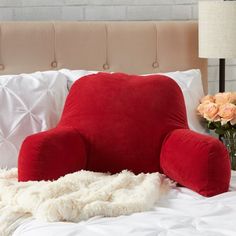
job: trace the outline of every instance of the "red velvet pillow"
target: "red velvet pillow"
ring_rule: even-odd
[[[136,173],[163,171],[168,176],[181,184],[206,196],[211,196],[228,190],[229,185],[230,169],[228,155],[224,146],[216,139],[198,134],[188,130],[184,101],[182,93],[179,87],[172,79],[161,75],[137,76],[118,73],[111,74],[100,73],[84,77],[74,83],[67,98],[61,120],[55,129],[28,137],[22,146],[19,158],[19,181],[56,179],[61,176],[82,169],[94,171],[116,173],[126,169],[130,170]],[[162,164],[160,169],[160,155]]]

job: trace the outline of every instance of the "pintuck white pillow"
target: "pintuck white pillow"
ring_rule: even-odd
[[[46,72],[37,72],[30,74],[12,75],[0,76],[0,167],[5,168],[16,167],[18,154],[21,144],[25,137],[31,134],[49,129],[55,126],[59,120],[68,91],[67,84],[67,78],[62,73],[54,71],[50,71]]]
[[[201,121],[201,118],[197,114],[196,109],[198,105],[200,100],[204,95],[202,82],[201,77],[201,73],[199,69],[192,69],[192,70],[161,73],[159,73],[167,76],[175,80],[181,89],[184,97],[186,107],[188,123],[191,130],[201,133],[207,133],[205,128]],[[68,79],[68,87],[70,88],[73,82],[78,79],[86,75],[87,75],[99,72],[97,71],[75,70],[62,69],[61,71]]]

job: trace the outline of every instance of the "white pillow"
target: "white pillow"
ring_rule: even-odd
[[[200,100],[204,95],[203,87],[201,78],[201,74],[200,70],[196,69],[192,69],[194,70],[183,71],[179,71],[166,73],[162,73],[162,74],[174,79],[181,89],[184,97],[187,114],[188,124],[190,129],[197,132],[205,134],[207,133],[207,131],[205,127],[202,123],[202,119],[200,117],[197,113],[197,107],[199,104]]]
[[[207,133],[206,129],[205,128],[201,122],[201,120],[197,113],[196,109],[198,105],[200,100],[204,95],[201,77],[201,73],[200,70],[196,69],[192,69],[192,70],[163,73],[159,73],[167,76],[175,80],[181,89],[184,97],[187,112],[187,116],[189,127],[192,130],[201,133]],[[86,75],[87,75],[99,72],[97,71],[76,70],[72,70],[62,69],[63,70],[59,70],[68,77],[69,85],[68,87],[70,88],[73,82],[78,79]]]
[[[16,167],[18,154],[21,144],[25,137],[31,134],[49,129],[55,126],[59,120],[68,91],[67,84],[67,79],[61,72],[49,71],[47,72],[38,72],[30,74],[12,75],[0,76],[0,167],[5,168]]]

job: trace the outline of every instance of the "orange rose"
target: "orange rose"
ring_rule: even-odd
[[[220,119],[220,117],[218,115],[219,105],[215,103],[209,102],[210,103],[205,103],[201,104],[204,105],[203,112],[203,117],[208,120],[211,121],[219,121]]]
[[[219,107],[219,111],[218,114],[221,118],[222,124],[226,124],[229,121],[231,121],[231,124],[235,124],[236,116],[236,106],[234,104],[230,103],[225,103],[227,104],[224,104]]]
[[[207,95],[203,97],[200,102],[203,103],[207,103],[211,102],[214,103],[215,101],[214,96],[210,95]]]
[[[203,103],[201,104],[199,104],[198,108],[197,106],[197,111],[203,116],[204,116],[204,112],[205,104]]]
[[[221,105],[226,103],[230,103],[231,101],[232,96],[231,98],[231,92],[226,92],[224,93],[218,93],[214,96],[215,98],[215,103],[219,105]]]

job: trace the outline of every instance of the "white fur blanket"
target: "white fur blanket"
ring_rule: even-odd
[[[85,171],[81,171],[66,175],[55,181],[45,181],[17,182],[17,169],[11,170],[0,170],[0,235],[10,235],[20,223],[33,217],[34,218],[50,222],[59,221],[63,221],[78,222],[98,215],[112,217],[150,210],[157,202],[162,195],[167,193],[173,183],[162,175],[158,173],[135,175],[127,170],[115,175]]]

